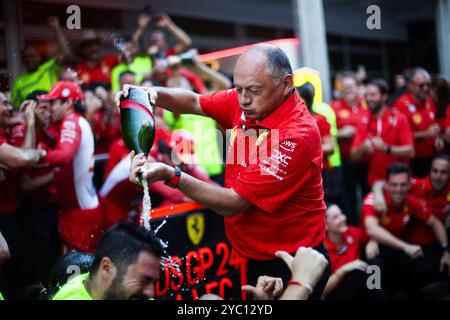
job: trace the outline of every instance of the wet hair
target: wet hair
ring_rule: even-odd
[[[411,173],[409,167],[406,165],[402,163],[394,163],[390,165],[389,166],[386,173],[386,181],[388,181],[391,175],[396,174],[405,173],[409,176],[407,177],[411,177]]]
[[[311,110],[311,106],[312,107],[315,94],[315,87],[309,82],[308,82],[297,88],[297,91],[300,96],[304,101],[308,109]]]
[[[405,77],[407,82],[408,82],[412,81],[414,77],[417,73],[421,73],[429,77],[429,73],[422,67],[416,67],[409,69]]]
[[[389,90],[389,88],[388,83],[383,79],[379,78],[375,78],[367,81],[366,86],[368,85],[372,85],[377,87],[382,95],[388,94]]]
[[[132,40],[132,36],[129,34],[123,34],[121,37],[121,39],[125,42],[131,42]]]
[[[128,266],[133,264],[137,261],[138,257],[141,252],[146,252],[159,258],[164,255],[164,250],[161,243],[161,240],[154,235],[153,231],[146,229],[131,222],[125,221],[121,221],[109,230],[104,233],[97,247],[93,263],[90,272],[90,279],[99,271],[101,261],[104,257],[108,257],[114,264],[118,271],[118,276],[121,277],[126,273]]]

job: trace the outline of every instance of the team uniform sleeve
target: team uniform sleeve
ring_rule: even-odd
[[[403,110],[403,105],[404,105],[402,96],[400,96],[392,105],[392,110],[394,110],[394,111],[402,113],[403,112],[402,108]]]
[[[379,214],[375,211],[374,206],[374,199],[373,194],[369,194],[364,200],[362,205],[361,212],[361,219],[362,227],[366,228],[365,227],[365,221],[367,217],[372,217],[379,218]]]
[[[61,132],[57,143],[55,149],[49,151],[43,162],[50,165],[54,166],[67,165],[73,159],[78,148],[81,140],[81,130],[77,122],[71,119],[67,119],[62,123],[61,128]]]
[[[313,174],[320,178],[321,167],[321,163],[317,163],[318,159],[312,159],[311,151],[307,146],[303,146],[300,139],[293,138],[288,141],[295,141],[296,146],[293,152],[286,151],[281,148],[271,148],[271,152],[266,159],[262,159],[258,164],[250,164],[236,179],[231,187],[238,194],[254,205],[268,213],[273,214],[283,205],[287,202],[292,195],[309,179],[314,179]],[[313,200],[318,195],[312,190],[304,190],[305,195],[310,193]],[[315,145],[320,145],[320,138],[318,134],[314,141]],[[320,185],[320,179],[316,182]]]
[[[223,129],[228,129],[232,127],[234,116],[236,111],[233,105],[233,99],[237,99],[237,94],[235,89],[231,89],[214,92],[216,93],[201,95],[200,98],[200,105],[203,112],[212,119],[216,120]]]

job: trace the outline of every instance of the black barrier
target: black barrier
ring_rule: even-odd
[[[161,299],[195,300],[207,293],[216,294],[227,300],[240,300],[245,298],[240,289],[245,281],[246,264],[244,259],[240,258],[231,247],[225,236],[223,218],[210,210],[192,203],[175,206],[165,209],[157,209],[152,214],[151,226],[154,231],[161,227],[156,234],[167,244],[166,251],[174,265],[165,263],[156,287],[156,298]],[[153,217],[156,213],[159,217]]]

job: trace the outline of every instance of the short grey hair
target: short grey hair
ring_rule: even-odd
[[[430,78],[430,75],[427,70],[422,67],[414,67],[409,70],[406,76],[406,80],[409,82],[413,80],[414,76],[418,73],[422,74],[427,77]]]
[[[279,81],[285,76],[289,74],[293,75],[292,67],[291,67],[289,59],[283,50],[275,46],[266,44],[258,44],[249,49],[249,51],[255,51],[263,53],[267,57],[268,65],[270,72],[277,81]]]

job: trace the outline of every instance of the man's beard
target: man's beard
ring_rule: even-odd
[[[104,300],[122,300],[126,299],[126,298],[123,292],[121,283],[123,279],[123,275],[116,275],[116,276],[111,283],[109,287],[106,291],[104,295]]]
[[[104,295],[104,300],[148,300],[148,297],[142,294],[136,294],[129,296],[127,294],[124,290],[122,284],[122,280],[123,282],[124,275],[122,274],[123,275],[118,275],[114,278],[109,287],[106,291]]]
[[[376,103],[372,103],[371,112],[376,115],[376,113],[377,115],[382,108],[383,106],[383,103],[382,102],[378,102]]]

